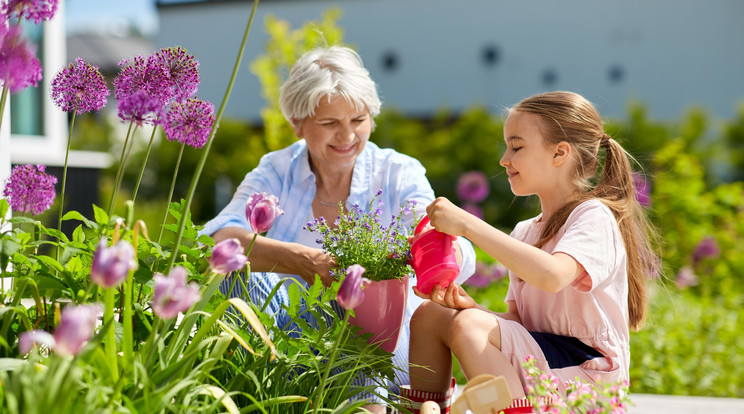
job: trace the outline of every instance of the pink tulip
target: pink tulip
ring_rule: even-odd
[[[252,194],[248,199],[246,205],[246,217],[250,224],[254,232],[259,234],[267,232],[272,226],[276,217],[284,213],[278,204],[278,198],[273,195],[268,195],[262,192]]]
[[[358,264],[350,265],[346,272],[346,276],[340,286],[337,296],[338,303],[345,309],[349,310],[354,308],[360,304],[364,298],[364,292],[362,288],[365,280],[362,276],[366,269]]]
[[[245,265],[247,261],[247,257],[245,256],[243,247],[237,238],[231,238],[222,241],[216,244],[209,259],[210,266],[212,270],[218,273],[225,273],[225,274],[242,269]]]
[[[181,266],[176,266],[171,271],[168,277],[157,273],[153,278],[155,284],[152,307],[154,313],[159,317],[163,319],[170,319],[175,317],[181,312],[185,311],[201,298],[199,286],[194,282],[187,284],[187,269]]]
[[[19,335],[18,344],[19,353],[23,355],[27,354],[32,350],[34,346],[43,346],[49,349],[53,349],[55,345],[54,337],[48,332],[41,330],[34,330],[30,331],[25,331]]]
[[[102,305],[98,304],[90,305],[67,305],[62,311],[59,324],[56,328],[54,334],[54,339],[56,343],[55,350],[59,355],[65,356],[78,354],[93,335],[98,317],[103,311]]]
[[[94,253],[91,271],[91,280],[98,285],[104,288],[109,288],[117,286],[124,282],[130,270],[137,268],[134,249],[130,243],[123,241],[119,241],[116,245],[109,247],[106,246],[106,241],[103,237],[99,242],[95,253]]]

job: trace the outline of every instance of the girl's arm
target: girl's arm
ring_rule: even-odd
[[[261,272],[274,272],[298,275],[311,285],[315,282],[315,274],[320,275],[323,285],[329,287],[333,281],[329,271],[334,262],[332,258],[320,249],[308,247],[298,243],[293,243],[276,240],[259,235],[252,247],[248,257],[252,271]],[[247,251],[253,239],[254,233],[239,227],[226,227],[215,232],[212,236],[216,243],[229,238],[237,238]]]
[[[487,223],[459,208],[445,198],[439,197],[427,207],[427,214],[432,225],[438,230],[448,234],[462,236],[474,243],[526,282],[541,289],[551,292],[557,292],[563,289],[584,272],[584,268],[572,257],[564,253],[559,252],[551,254],[529,244],[522,242],[491,226]]]

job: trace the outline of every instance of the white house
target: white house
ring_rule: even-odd
[[[524,97],[543,90],[565,89],[580,92],[596,103],[604,116],[623,117],[630,101],[643,101],[654,119],[676,119],[692,106],[702,106],[714,116],[732,118],[744,94],[744,3],[740,0],[522,0],[261,0],[238,79],[225,114],[256,121],[264,104],[257,79],[250,71],[249,62],[264,50],[267,37],[263,23],[267,14],[290,22],[293,29],[310,20],[318,20],[327,8],[338,7],[343,12],[339,24],[345,30],[345,42],[357,48],[377,83],[384,103],[414,116],[426,116],[442,106],[457,111],[479,102],[498,111]],[[199,58],[202,78],[199,97],[219,103],[224,93],[243,31],[253,3],[249,0],[156,0],[160,21],[158,47],[181,45]]]

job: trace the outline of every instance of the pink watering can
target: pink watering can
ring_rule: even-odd
[[[457,262],[453,242],[456,237],[440,232],[428,225],[430,220],[425,216],[417,226],[411,244],[411,252],[412,258],[409,262],[415,271],[417,280],[417,289],[423,293],[429,294],[438,283],[443,289],[454,281],[459,272],[459,266]]]

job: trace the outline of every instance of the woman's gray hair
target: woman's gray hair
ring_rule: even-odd
[[[293,124],[313,115],[321,99],[326,98],[330,101],[331,98],[338,95],[342,96],[358,110],[363,111],[366,107],[372,119],[379,114],[381,104],[377,91],[375,82],[371,79],[358,53],[347,47],[335,46],[325,48],[317,48],[309,51],[299,58],[292,67],[286,80],[280,89],[279,103],[281,111],[287,120]]]

